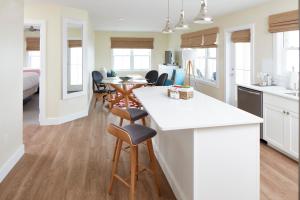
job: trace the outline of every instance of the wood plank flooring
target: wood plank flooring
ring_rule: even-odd
[[[92,111],[88,117],[61,125],[55,126],[27,126],[24,130],[24,140],[26,151],[25,155],[6,178],[0,185],[0,200],[107,200],[119,200],[128,199],[128,189],[120,183],[116,182],[111,197],[107,192],[111,171],[112,165],[111,161],[115,139],[106,133],[105,129],[106,123],[117,120],[99,105],[96,109]],[[297,163],[264,145],[261,145],[261,200],[297,200],[297,188],[298,178]],[[152,176],[147,172],[140,175],[137,187],[137,200],[148,200],[156,199],[167,200],[176,199],[161,169],[159,169],[161,180],[162,197],[158,197]],[[129,155],[123,152],[120,159],[119,173],[125,177],[129,172]],[[140,149],[140,156],[141,162],[148,164],[148,155],[144,147]]]

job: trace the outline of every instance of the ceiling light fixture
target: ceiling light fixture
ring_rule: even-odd
[[[207,5],[207,0],[201,0],[201,6],[199,14],[194,18],[194,23],[201,24],[209,24],[213,23],[213,18],[208,15],[207,14],[208,10]]]
[[[162,33],[167,34],[173,33],[173,31],[171,27],[171,25],[169,13],[170,8],[169,7],[170,7],[169,4],[169,0],[168,0],[168,16],[166,22],[166,24],[163,30],[162,29]]]
[[[181,6],[180,16],[179,20],[175,27],[175,29],[181,30],[183,29],[187,29],[189,28],[188,24],[185,23],[184,14],[183,4],[183,0],[182,0],[181,4],[182,8]]]

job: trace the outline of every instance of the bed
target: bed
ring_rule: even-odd
[[[39,70],[35,70],[27,69],[28,70],[23,70],[23,100],[29,97],[30,97],[38,91],[39,85]]]

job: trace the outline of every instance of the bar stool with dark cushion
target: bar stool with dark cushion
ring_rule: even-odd
[[[111,194],[113,186],[114,179],[117,179],[130,188],[129,199],[134,200],[135,198],[135,192],[137,179],[139,171],[138,170],[138,145],[144,142],[147,142],[147,147],[150,161],[150,165],[151,169],[150,170],[154,176],[157,189],[160,195],[159,184],[159,178],[157,172],[157,162],[154,153],[153,149],[152,138],[156,135],[156,131],[150,128],[137,124],[133,124],[127,125],[123,127],[117,126],[113,124],[109,124],[107,130],[107,131],[118,139],[116,157],[113,164],[112,173],[111,179],[109,187],[109,194]],[[117,168],[123,142],[129,144],[130,148],[131,169],[130,172],[130,183],[129,183],[117,174]],[[145,168],[145,170],[149,170],[148,168]]]
[[[146,126],[146,122],[145,117],[149,116],[148,115],[148,113],[144,110],[143,110],[136,108],[131,108],[123,109],[119,107],[114,107],[111,111],[112,113],[120,118],[119,126],[122,126],[123,124],[123,120],[125,119],[131,122],[130,123],[130,124],[134,124],[136,120],[142,120],[143,125]],[[118,139],[117,140],[115,146],[115,152],[114,150],[113,160],[115,159],[115,155],[116,155]]]

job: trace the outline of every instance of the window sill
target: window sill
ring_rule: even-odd
[[[196,82],[196,84],[199,82],[201,84],[209,86],[216,88],[219,88],[218,80],[214,81],[215,82],[207,80],[196,77],[195,78],[191,77],[191,81],[194,82]]]

